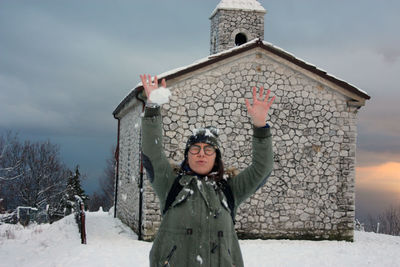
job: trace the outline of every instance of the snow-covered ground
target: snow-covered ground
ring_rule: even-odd
[[[152,243],[138,241],[136,234],[118,220],[104,212],[87,213],[87,245],[80,245],[80,236],[72,215],[52,224],[32,225],[25,228],[19,225],[0,224],[0,265],[9,267],[16,266],[86,266],[148,266],[148,254]],[[355,232],[355,242],[333,241],[301,241],[279,240],[244,240],[240,242],[246,266],[336,266],[400,266],[400,237],[361,232]]]

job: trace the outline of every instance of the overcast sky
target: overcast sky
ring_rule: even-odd
[[[209,54],[210,15],[220,0],[142,0],[111,1],[101,0],[36,1],[24,0],[0,0],[0,130],[10,129],[18,132],[22,139],[49,140],[60,145],[62,157],[71,168],[80,163],[82,171],[88,175],[85,185],[87,191],[91,192],[97,188],[97,181],[111,152],[111,147],[116,143],[117,123],[111,112],[139,81],[139,73],[159,73],[188,64]],[[352,0],[345,1],[311,0],[265,0],[260,2],[267,10],[265,17],[265,40],[326,71],[367,92],[372,98],[359,110],[357,152],[357,209],[364,213],[381,209],[400,200],[400,106],[398,102],[400,94],[398,77],[400,73],[400,37],[398,30],[400,23],[400,1]]]

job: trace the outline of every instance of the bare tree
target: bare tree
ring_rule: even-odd
[[[0,182],[8,181],[16,179],[20,177],[21,175],[19,168],[21,164],[21,156],[22,148],[17,139],[17,135],[9,131],[7,131],[5,135],[0,135]]]
[[[48,141],[44,142],[31,142],[27,141],[23,143],[19,141],[17,135],[13,135],[9,132],[6,136],[0,136],[0,150],[1,152],[0,165],[1,178],[0,197],[4,199],[5,205],[8,209],[13,208],[19,205],[23,205],[40,208],[59,201],[65,188],[66,183],[68,176],[68,169],[60,160],[58,146],[53,144]]]
[[[382,213],[382,214],[378,216],[378,221],[380,224],[380,232],[386,234],[397,236],[399,236],[400,234],[400,206],[396,207],[395,206],[391,206],[386,210]]]
[[[380,214],[374,217],[369,215],[365,224],[365,229],[366,231],[379,233],[397,236],[400,236],[400,205],[396,207],[392,205],[387,209]]]
[[[7,210],[15,207],[18,198],[14,192],[12,186],[14,182],[22,176],[22,168],[21,170],[22,163],[23,145],[19,142],[17,134],[14,134],[10,131],[8,131],[0,135],[0,196],[3,200],[3,207]]]
[[[90,196],[89,203],[89,210],[92,211],[98,211],[100,207],[107,209],[107,208],[104,204],[106,203],[105,196],[96,192],[95,192]]]
[[[375,217],[370,214],[369,214],[366,220],[365,225],[365,231],[370,232],[377,232],[377,228],[378,220],[376,215]]]
[[[92,211],[97,211],[100,206],[107,210],[113,206],[114,200],[115,181],[116,165],[116,160],[114,155],[115,151],[115,146],[113,146],[109,157],[106,161],[106,165],[104,169],[102,177],[100,179],[100,192],[95,192],[90,196],[89,205],[89,209]]]
[[[115,147],[114,145],[111,149],[111,153],[109,158],[108,158],[106,162],[106,166],[104,170],[103,176],[100,181],[100,186],[106,202],[104,207],[108,208],[112,206],[114,202],[115,181],[116,167],[116,161],[114,153],[115,153]]]
[[[24,145],[24,151],[22,165],[23,174],[23,179],[18,179],[14,184],[21,199],[23,204],[32,207],[40,207],[44,205],[49,204],[56,199],[59,199],[61,194],[65,188],[66,181],[68,177],[68,170],[61,162],[59,156],[59,149],[57,145],[52,144],[48,141],[43,143],[31,143],[27,140]]]

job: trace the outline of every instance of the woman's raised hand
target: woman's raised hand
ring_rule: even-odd
[[[152,80],[151,75],[149,75],[143,74],[145,75],[140,75],[141,80],[147,97],[147,101],[150,102],[150,96],[151,92],[157,89],[158,89],[158,80],[156,75]],[[166,83],[165,79],[162,79],[161,84],[162,87],[166,87]]]
[[[261,87],[260,86],[259,95],[257,99],[257,88],[253,86],[253,103],[252,107],[248,99],[245,100],[248,112],[252,119],[254,126],[258,127],[262,127],[265,126],[268,113],[270,107],[275,99],[274,95],[269,101],[269,98],[270,90],[266,90],[268,91],[263,99],[264,89],[265,88]]]

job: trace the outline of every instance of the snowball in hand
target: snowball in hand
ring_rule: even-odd
[[[169,102],[169,98],[171,94],[169,88],[161,87],[151,92],[150,97],[150,101],[159,105],[161,105]]]

